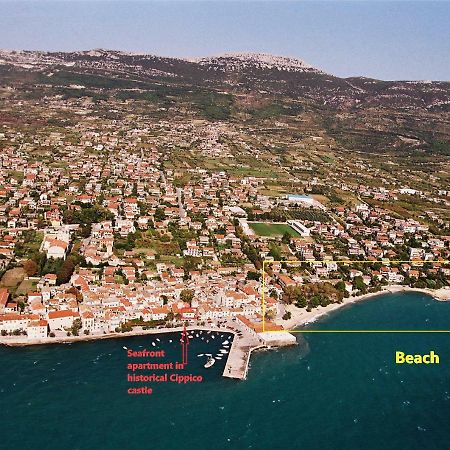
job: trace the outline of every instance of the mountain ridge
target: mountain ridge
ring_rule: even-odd
[[[343,110],[378,107],[400,110],[448,111],[450,103],[450,81],[386,81],[365,77],[341,78],[317,69],[300,59],[261,53],[230,53],[222,55],[192,59],[165,57],[155,55],[102,49],[71,52],[51,52],[20,50],[0,50],[0,65],[5,75],[24,70],[34,74],[36,79],[55,82],[60,79],[62,84],[82,84],[84,78],[89,86],[89,76],[98,76],[123,81],[123,86],[139,84],[151,88],[156,84],[174,85],[184,89],[205,89],[242,95],[277,96],[287,97],[295,101],[306,101],[316,105]],[[78,82],[69,83],[71,77]]]
[[[146,59],[156,59],[180,61],[203,65],[214,64],[221,61],[238,61],[258,64],[260,68],[268,69],[275,68],[288,70],[297,68],[333,76],[344,80],[351,79],[355,79],[372,80],[390,82],[429,83],[450,83],[450,80],[441,80],[437,79],[429,80],[417,80],[405,79],[385,80],[363,75],[354,75],[347,77],[340,77],[310,64],[301,58],[284,55],[280,55],[264,52],[227,52],[208,56],[192,57],[179,57],[159,55],[151,53],[141,52],[131,52],[120,50],[97,48],[87,50],[65,51],[46,51],[42,50],[10,49],[0,49],[0,62],[7,62],[3,57],[9,56],[9,63],[13,56],[33,56],[49,57],[60,55],[74,55],[92,57],[109,57],[114,59],[119,56],[128,57],[140,57]]]

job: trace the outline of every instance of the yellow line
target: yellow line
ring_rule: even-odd
[[[313,259],[311,260],[263,260],[263,266],[265,262],[266,263],[310,263],[317,262],[324,263],[328,262],[345,263],[380,263],[384,264],[397,263],[439,263],[446,264],[450,263],[450,260],[436,261],[438,260],[390,260],[386,259],[380,260],[317,260]]]
[[[265,330],[265,302],[264,298],[265,286],[265,275],[264,262],[266,261],[263,261],[262,272],[262,322],[262,327],[263,333]]]
[[[450,260],[438,261],[434,260],[430,261],[416,260],[391,260],[386,259],[382,260],[361,260],[363,261],[355,260],[292,260],[294,261],[286,260],[277,261],[267,260],[262,260],[262,328],[263,332],[277,332],[300,333],[450,333],[450,330],[279,330],[269,330],[265,331],[265,263],[287,263],[291,264],[304,263],[312,263],[316,262],[325,263],[329,262],[344,263],[380,263],[384,264],[399,263],[420,263],[435,262],[445,264],[450,263]]]
[[[450,333],[450,330],[308,330],[281,330],[280,331],[274,330],[270,330],[266,331],[267,333],[271,332],[276,333],[282,332],[295,333]]]

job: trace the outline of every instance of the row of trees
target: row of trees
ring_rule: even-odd
[[[285,304],[293,304],[300,308],[307,308],[307,310],[320,306],[326,306],[332,303],[342,303],[344,295],[343,292],[335,288],[331,283],[326,282],[324,283],[311,283],[303,285],[291,286],[286,287],[284,290],[282,299]]]

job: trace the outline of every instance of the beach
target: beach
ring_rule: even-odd
[[[287,330],[292,330],[306,325],[317,320],[321,317],[337,310],[355,303],[370,299],[385,294],[401,292],[420,292],[431,296],[439,301],[450,301],[450,289],[444,289],[444,288],[437,290],[416,288],[400,285],[389,285],[383,287],[383,289],[377,292],[357,296],[353,296],[343,299],[342,303],[333,303],[326,306],[321,306],[310,311],[298,308],[293,305],[287,305],[285,310],[291,312],[291,318],[287,320],[278,320],[277,323],[281,325]]]

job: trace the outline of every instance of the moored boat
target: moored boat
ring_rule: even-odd
[[[204,366],[206,368],[208,368],[215,364],[215,359],[211,357],[210,356]]]

